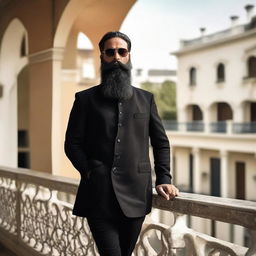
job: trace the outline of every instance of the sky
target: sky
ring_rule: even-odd
[[[231,24],[230,16],[236,15],[239,16],[238,24],[243,24],[247,22],[247,15],[244,6],[251,3],[255,6],[254,11],[254,15],[256,15],[256,0],[137,0],[126,17],[122,25],[120,30],[128,35],[132,42],[132,50],[131,55],[134,68],[150,69],[148,68],[161,69],[176,69],[177,65],[177,59],[169,53],[179,49],[179,43],[180,39],[192,39],[200,36],[200,27],[206,27],[206,35],[229,28]]]

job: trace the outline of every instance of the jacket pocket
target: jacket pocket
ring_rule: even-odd
[[[99,167],[103,166],[103,162],[100,161],[95,159],[89,159],[88,162],[89,168],[87,172],[87,175],[86,176],[88,181],[90,179],[92,174],[96,172],[98,168],[101,168]]]
[[[147,113],[134,113],[133,115],[134,119],[145,119],[147,117]]]
[[[102,164],[104,163],[99,160],[94,159],[90,159],[88,160],[89,168],[92,169],[97,168],[99,166],[104,165]]]
[[[138,171],[140,173],[150,173],[151,171],[151,166],[149,162],[141,162],[140,164],[139,162]]]

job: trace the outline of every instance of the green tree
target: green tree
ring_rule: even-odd
[[[149,91],[154,94],[156,103],[158,108],[158,110],[160,117],[164,120],[176,120],[176,85],[174,82],[167,80],[168,81],[164,81],[161,85],[157,85],[147,81],[141,84],[141,88],[146,90]]]

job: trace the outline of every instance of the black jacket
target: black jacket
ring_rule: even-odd
[[[72,109],[70,115],[68,126],[66,133],[65,148],[66,154],[74,166],[81,173],[81,179],[73,211],[75,215],[87,217],[85,216],[111,215],[116,204],[119,204],[124,214],[129,217],[138,217],[146,215],[150,212],[152,204],[152,189],[151,168],[149,158],[149,137],[153,148],[156,177],[156,185],[161,184],[170,184],[171,180],[170,169],[170,151],[169,142],[158,114],[152,93],[133,87],[133,95],[129,100],[117,101],[104,98],[100,91],[100,85],[88,89],[75,94],[77,95]]]

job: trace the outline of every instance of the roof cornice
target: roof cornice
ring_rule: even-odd
[[[241,33],[227,37],[214,40],[215,41],[205,42],[201,42],[195,45],[193,45],[181,48],[180,50],[173,52],[169,53],[172,55],[181,56],[181,55],[189,53],[194,52],[201,50],[218,46],[224,44],[229,43],[246,38],[248,38],[256,35],[256,28],[249,30],[242,33]]]

